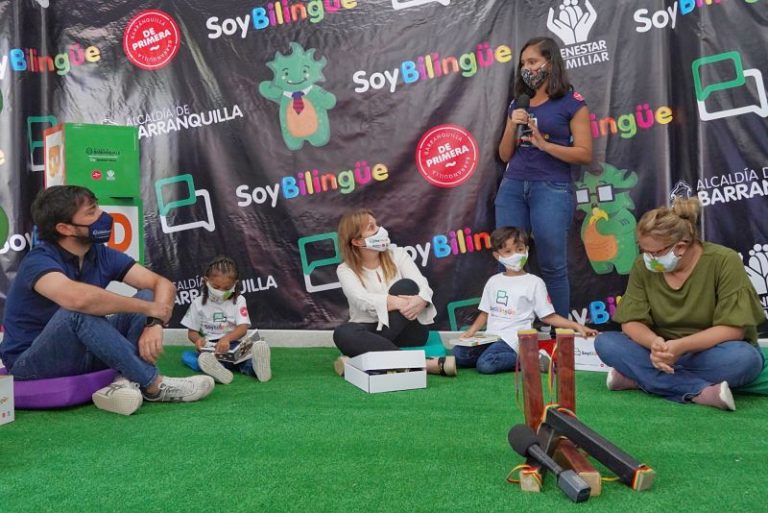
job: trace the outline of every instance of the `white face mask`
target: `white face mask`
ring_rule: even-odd
[[[666,254],[656,257],[644,252],[643,257],[646,268],[650,271],[655,272],[673,272],[677,267],[681,257],[675,255],[674,250],[674,245]]]
[[[382,252],[386,251],[389,247],[390,241],[387,230],[380,226],[377,231],[373,234],[365,238],[365,248],[377,251]]]
[[[233,296],[235,289],[236,285],[226,290],[219,290],[206,283],[208,291],[208,297],[216,302],[221,302],[225,301],[229,299]]]
[[[503,265],[510,271],[518,272],[522,270],[527,261],[528,257],[528,253],[527,252],[523,253],[515,253],[507,257],[499,256],[498,261]]]

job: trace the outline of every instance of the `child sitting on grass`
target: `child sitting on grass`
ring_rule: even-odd
[[[190,361],[183,357],[184,363],[196,370],[200,370],[220,383],[229,384],[233,379],[232,370],[237,370],[243,374],[254,376],[262,382],[271,380],[270,349],[266,342],[262,340],[254,341],[251,351],[251,358],[237,364],[219,361],[215,354],[225,354],[235,344],[245,337],[251,324],[245,299],[238,291],[239,273],[237,265],[230,257],[218,256],[209,263],[205,272],[201,295],[194,299],[180,324],[188,328],[188,338],[197,348],[199,355]],[[215,348],[213,353],[201,351],[206,346]]]
[[[525,232],[515,227],[503,227],[495,230],[491,235],[493,256],[505,267],[506,271],[492,276],[485,285],[479,309],[480,313],[472,325],[460,338],[470,338],[487,323],[486,333],[498,336],[501,340],[489,344],[471,347],[455,345],[453,352],[458,367],[476,367],[479,373],[490,374],[512,371],[516,368],[518,343],[517,330],[530,329],[536,316],[546,324],[560,328],[572,329],[582,336],[595,336],[597,331],[556,314],[542,279],[523,270],[528,256],[528,239]]]

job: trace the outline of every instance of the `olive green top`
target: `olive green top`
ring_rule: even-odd
[[[742,260],[735,251],[720,245],[704,242],[702,255],[690,275],[678,291],[667,284],[662,273],[647,271],[641,254],[637,259],[631,271],[627,288],[613,317],[614,322],[621,323],[633,321],[641,322],[667,341],[687,336],[717,325],[723,325],[745,328],[745,339],[757,347],[757,325],[765,320],[765,315],[756,292],[747,275]]]

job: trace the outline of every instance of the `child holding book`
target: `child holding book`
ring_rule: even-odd
[[[486,334],[498,336],[500,340],[493,343],[471,347],[458,345],[452,348],[458,367],[476,367],[479,373],[492,374],[514,370],[517,362],[517,331],[523,329],[530,329],[536,316],[546,324],[560,328],[572,329],[582,336],[595,336],[597,331],[556,314],[542,279],[523,270],[528,256],[528,239],[525,232],[515,227],[503,227],[495,229],[491,236],[493,255],[505,268],[505,272],[492,276],[485,285],[479,309],[480,313],[469,329],[461,335],[461,339],[471,339],[481,327],[487,324]]]
[[[194,299],[180,324],[188,328],[188,338],[196,346],[198,353],[196,361],[188,361],[183,357],[184,363],[195,369],[195,362],[199,370],[214,378],[217,382],[227,384],[233,380],[232,370],[237,370],[243,374],[254,376],[261,382],[269,381],[271,377],[270,350],[266,342],[259,339],[252,344],[251,357],[239,363],[232,363],[220,360],[245,336],[251,324],[245,299],[239,292],[239,271],[236,263],[230,257],[218,256],[209,263],[204,274],[201,295]]]

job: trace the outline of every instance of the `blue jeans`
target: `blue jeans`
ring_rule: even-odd
[[[745,341],[725,341],[705,351],[684,354],[673,366],[675,374],[668,374],[655,368],[650,361],[650,351],[634,341],[621,332],[606,332],[599,335],[595,341],[596,352],[605,364],[614,368],[623,375],[636,381],[641,389],[649,393],[677,402],[685,402],[697,395],[708,386],[726,381],[732,389],[750,383],[761,373],[763,366],[763,354],[759,349]]]
[[[453,347],[453,353],[458,367],[467,368],[476,367],[478,372],[482,374],[492,374],[504,372],[514,371],[517,363],[517,353],[505,341],[501,340],[490,344],[472,347],[456,346]]]
[[[496,227],[514,226],[532,234],[535,241],[535,250],[540,276],[544,281],[556,312],[563,317],[568,318],[570,307],[570,289],[567,258],[568,233],[573,222],[575,207],[574,189],[571,182],[528,181],[504,178],[496,195],[495,204]]]
[[[115,369],[128,379],[146,387],[154,381],[158,374],[157,368],[139,357],[138,341],[145,327],[146,316],[135,313],[124,313],[101,317],[66,310],[62,308],[55,313],[30,347],[17,358],[11,372],[17,380],[30,380],[79,375],[109,368]],[[141,290],[134,297],[148,301],[152,301],[153,293],[149,290]]]

